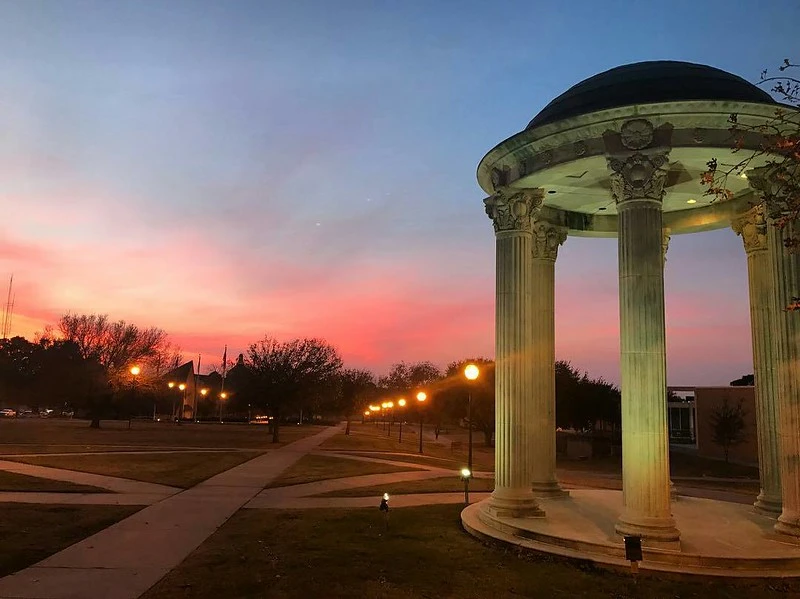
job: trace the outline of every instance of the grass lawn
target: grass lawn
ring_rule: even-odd
[[[800,583],[783,581],[759,582],[685,579],[640,575],[636,583],[630,574],[600,570],[584,562],[573,562],[537,554],[524,554],[484,544],[464,533],[460,526],[461,505],[397,509],[391,512],[391,530],[387,533],[378,509],[289,511],[242,510],[146,594],[142,599],[281,598],[450,598],[483,599],[489,597],[571,598],[582,597],[669,599],[707,599],[714,596],[732,599],[783,599],[800,590]]]
[[[325,480],[371,474],[379,474],[415,470],[413,466],[405,467],[395,466],[388,464],[366,462],[334,457],[315,455],[305,455],[268,486],[268,488],[281,487]]]
[[[363,487],[333,491],[318,495],[324,497],[353,497],[378,496],[385,492],[391,495],[400,494],[434,493],[447,492],[464,492],[464,482],[456,476],[451,477],[394,483],[379,486]],[[472,479],[469,487],[471,492],[494,491],[494,479]]]
[[[38,453],[52,451],[53,446],[61,446],[54,451],[106,451],[127,446],[158,448],[178,447],[267,449],[278,447],[324,430],[325,427],[311,425],[295,426],[287,425],[280,428],[281,443],[273,444],[266,426],[259,425],[204,423],[184,423],[180,425],[165,422],[133,421],[131,430],[127,429],[127,421],[102,421],[100,429],[90,429],[88,421],[51,419],[1,419],[0,424],[0,454],[11,453]]]
[[[351,435],[337,434],[320,445],[322,450],[403,452],[415,456],[419,456],[418,428],[413,425],[403,427],[403,443],[398,443],[399,424],[393,424],[391,438],[381,427],[374,424],[366,424],[352,423]],[[467,461],[468,445],[464,441],[459,449],[452,451],[448,445],[437,444],[424,438],[423,446],[424,456],[439,458],[457,464],[459,470]],[[475,435],[473,447],[473,464],[477,470],[494,470],[494,449],[483,446],[482,435]],[[390,459],[400,459],[397,455]],[[462,441],[460,435],[457,440]]]
[[[0,576],[4,576],[29,566],[93,534],[138,511],[141,506],[80,506],[15,504],[3,503],[0,521]]]
[[[743,478],[758,479],[758,468],[733,464],[726,464],[720,461],[677,452],[670,452],[670,471],[672,476],[704,477]],[[622,470],[621,456],[597,457],[585,460],[578,460],[570,459],[559,456],[557,460],[558,468],[575,471],[589,471],[621,474]]]
[[[236,452],[214,453],[135,454],[113,454],[72,456],[68,455],[35,457],[29,456],[11,459],[19,462],[124,478],[185,488],[190,487],[219,473],[251,459],[262,453],[257,451],[238,451]]]
[[[46,479],[15,473],[0,470],[0,492],[73,492],[77,493],[110,492],[105,489],[62,481]]]

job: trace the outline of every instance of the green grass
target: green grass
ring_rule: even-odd
[[[48,452],[58,445],[57,452],[85,451],[106,451],[131,446],[142,448],[168,448],[172,447],[217,448],[272,449],[324,430],[325,427],[309,425],[280,427],[281,443],[273,444],[266,426],[259,425],[204,423],[184,423],[180,425],[166,422],[134,421],[131,430],[127,430],[127,421],[102,421],[101,429],[90,429],[88,421],[48,419],[0,419],[0,454],[15,453],[35,453]]]
[[[223,453],[123,454],[88,455],[76,456],[66,455],[37,457],[32,456],[9,458],[19,462],[124,478],[185,488],[190,487],[217,474],[251,459],[262,453],[257,451],[239,451]]]
[[[10,472],[0,470],[0,492],[58,492],[85,493],[108,492],[107,490],[91,486],[41,478]]]
[[[464,492],[464,483],[458,476],[448,477],[386,484],[384,485],[346,489],[320,494],[321,497],[354,497],[377,496],[387,492],[391,495],[404,494]],[[472,479],[469,487],[471,492],[491,492],[494,488],[494,479]]]
[[[419,452],[418,429],[413,426],[404,426],[403,439],[402,443],[398,443],[398,424],[393,425],[391,438],[381,427],[374,424],[365,424],[353,423],[350,435],[338,434],[325,441],[319,449],[325,450],[348,451],[356,452],[361,451],[400,452],[420,458]],[[449,446],[437,444],[425,439],[423,445],[424,457],[443,459],[445,463],[458,464],[459,469],[467,463],[468,443],[463,442],[460,449],[452,451]],[[494,470],[494,449],[483,446],[482,435],[475,435],[473,447],[473,464],[476,469],[485,470]],[[391,456],[386,459],[400,459],[399,456]],[[457,436],[455,440],[462,441],[461,436]],[[405,434],[410,428],[410,434]]]
[[[305,455],[267,487],[271,488],[302,484],[324,480],[372,474],[379,474],[415,470],[413,466],[403,467],[380,463],[373,463],[319,455]]]
[[[540,554],[521,553],[483,544],[465,533],[460,526],[460,506],[435,506],[392,510],[388,534],[378,509],[289,511],[241,510],[174,570],[144,595],[143,599],[294,598],[378,598],[385,599],[446,598],[473,599],[517,597],[568,599],[583,597],[660,599],[707,599],[718,596],[728,599],[785,599],[800,591],[800,583],[779,580],[767,582],[675,578],[641,574],[635,582],[630,574],[599,569],[586,562],[567,561]]]
[[[142,508],[138,506],[87,506],[39,505],[4,503],[0,507],[2,515],[0,519],[0,576],[5,576],[35,563],[127,517]]]

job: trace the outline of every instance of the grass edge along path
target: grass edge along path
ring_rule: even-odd
[[[316,453],[304,456],[269,484],[266,488],[277,488],[327,480],[372,474],[387,474],[419,470],[422,469],[410,464],[406,467],[377,462],[370,462],[317,454]]]
[[[142,506],[90,505],[64,505],[52,504],[44,505],[0,503],[2,514],[0,521],[0,578],[34,564],[91,535],[139,511]]]

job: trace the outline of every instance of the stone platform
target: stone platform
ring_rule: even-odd
[[[644,547],[640,569],[665,572],[736,577],[775,577],[800,576],[800,544],[773,532],[774,519],[757,513],[751,506],[707,499],[680,497],[672,506],[673,515],[681,534],[680,551]],[[464,528],[475,536],[571,558],[583,559],[610,566],[629,567],[621,537],[615,534],[614,526],[622,509],[622,492],[610,490],[570,490],[570,497],[561,499],[542,499],[541,504],[546,514],[545,518],[495,518],[485,511],[486,500],[470,505],[460,514]]]

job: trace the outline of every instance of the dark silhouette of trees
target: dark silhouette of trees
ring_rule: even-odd
[[[620,393],[616,387],[601,378],[591,379],[586,372],[582,373],[566,361],[557,361],[555,365],[556,391],[556,422],[558,427],[579,430],[592,430],[597,422],[602,421],[617,426],[621,424]]]
[[[334,393],[342,365],[342,361],[334,347],[323,340],[314,338],[293,339],[284,343],[268,336],[249,347],[244,362],[250,372],[246,386],[255,399],[256,405],[265,409],[273,416],[273,443],[279,442],[279,433],[280,423],[285,407],[291,405],[300,405],[310,397],[315,397],[322,393]]]
[[[352,416],[358,407],[366,405],[376,396],[377,387],[373,373],[367,370],[353,369],[345,369],[339,376],[339,383],[337,407],[346,418],[347,423],[345,432],[346,436],[350,434],[350,425]]]
[[[729,462],[729,453],[731,448],[747,440],[745,419],[746,413],[740,400],[735,406],[731,406],[726,397],[721,404],[711,413],[712,437],[712,441],[723,449],[725,462],[727,465]]]
[[[111,322],[107,315],[90,314],[84,315],[67,313],[59,319],[56,329],[61,338],[74,344],[84,360],[96,364],[104,372],[108,390],[86,402],[86,407],[90,410],[91,427],[99,428],[101,418],[109,412],[115,398],[120,402],[124,398],[132,399],[130,368],[135,365],[140,365],[144,375],[138,383],[143,391],[147,388],[148,382],[154,379],[159,370],[166,369],[174,360],[174,349],[170,346],[166,333],[157,327],[142,328],[122,320]],[[43,340],[54,340],[50,333],[43,336]],[[126,406],[129,413],[133,406]]]

